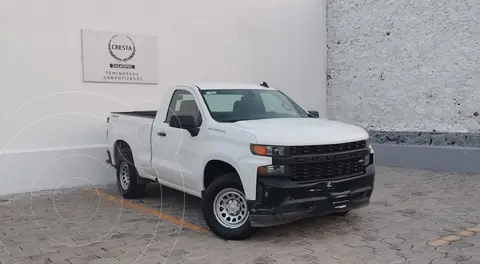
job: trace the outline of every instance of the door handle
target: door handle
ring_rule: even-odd
[[[157,133],[159,135],[157,136],[165,137],[166,135],[166,133],[162,131]]]

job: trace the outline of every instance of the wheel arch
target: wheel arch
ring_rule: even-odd
[[[128,151],[126,150],[130,151],[131,154],[132,152],[131,148],[127,142],[121,139],[119,139],[115,141],[113,148],[113,153],[112,160],[114,163],[114,165],[118,165],[118,162],[121,156],[121,150]]]
[[[240,174],[237,168],[229,162],[219,159],[210,159],[206,164],[204,168],[203,175],[203,189],[204,190],[216,179],[228,173],[234,173],[236,174],[238,179],[242,185],[243,186],[242,180],[240,176]],[[202,190],[202,195],[203,197],[203,192]]]

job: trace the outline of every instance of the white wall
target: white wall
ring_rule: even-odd
[[[346,0],[329,0],[327,19],[328,43],[328,72],[329,76],[327,98],[329,117],[360,125],[370,130],[392,131],[480,132],[480,47],[480,26],[479,22],[480,2],[475,0],[455,1],[418,0],[384,1]]]
[[[282,89],[307,108],[326,113],[326,57],[325,0],[253,0],[235,1],[213,0],[191,1],[141,0],[134,1],[120,0],[91,0],[75,1],[53,0],[5,0],[0,3],[0,48],[3,52],[0,67],[0,180],[0,194],[62,187],[109,183],[115,180],[112,172],[105,164],[105,116],[111,111],[157,108],[165,87],[172,84],[210,81],[259,83],[263,81]],[[159,36],[159,85],[103,84],[82,82],[81,44],[80,32],[82,28]]]

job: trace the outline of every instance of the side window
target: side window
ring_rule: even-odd
[[[172,116],[179,115],[191,115],[195,118],[198,125],[202,124],[202,120],[200,112],[193,96],[191,93],[185,90],[176,90],[173,94],[170,103],[165,122],[169,123]]]

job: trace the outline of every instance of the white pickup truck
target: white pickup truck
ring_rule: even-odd
[[[118,188],[125,198],[140,197],[145,191],[145,185],[154,181],[202,199],[202,209],[206,223],[213,232],[220,237],[233,240],[244,239],[252,235],[252,227],[276,225],[307,217],[329,214],[345,215],[350,210],[366,206],[370,203],[375,177],[374,152],[369,143],[368,133],[360,127],[320,118],[317,111],[306,111],[282,92],[264,83],[261,85],[221,84],[184,85],[175,86],[166,92],[161,106],[155,111],[112,112],[108,119],[108,162],[117,169]]]

